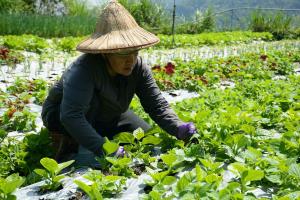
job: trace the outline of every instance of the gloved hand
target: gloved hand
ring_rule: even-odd
[[[188,122],[190,123],[185,123],[179,126],[178,129],[177,138],[183,140],[185,140],[189,138],[194,134],[197,132],[195,126],[192,122]]]
[[[123,146],[119,146],[118,150],[113,154],[117,157],[124,157],[124,156],[126,153]]]

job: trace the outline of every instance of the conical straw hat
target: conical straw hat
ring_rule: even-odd
[[[120,4],[115,0],[111,0],[108,4],[103,10],[97,23],[95,32],[88,38],[80,43],[77,47],[77,50],[82,52],[89,53],[114,53],[124,51],[141,49],[144,48],[149,47],[159,42],[159,38],[153,34],[145,30],[138,25],[135,20],[127,10]]]

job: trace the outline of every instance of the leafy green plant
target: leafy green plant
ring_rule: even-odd
[[[169,171],[157,172],[150,172],[151,180],[147,180],[146,184],[151,187],[151,192],[147,195],[145,195],[146,199],[161,199],[163,198],[172,199],[176,198],[181,199],[196,199],[207,198],[211,196],[217,196],[218,194],[216,191],[219,184],[221,180],[221,176],[218,174],[210,172],[206,172],[197,164],[192,170],[187,172],[183,172],[178,178],[174,176],[169,176]],[[172,190],[172,193],[167,192]]]
[[[52,145],[52,141],[46,128],[42,128],[38,133],[26,134],[26,135],[22,141],[22,152],[23,150],[25,155],[23,159],[24,163],[20,163],[19,167],[18,167],[25,175],[32,173],[35,168],[37,168],[41,167],[40,163],[39,161],[44,157],[53,157],[54,155],[54,151]],[[29,183],[33,183],[30,181],[35,181],[33,180],[26,180],[26,184]],[[35,178],[37,177],[32,177]]]
[[[13,173],[18,173],[25,177],[26,175],[26,179],[25,183],[26,185],[34,183],[41,179],[34,173],[33,174],[33,169],[40,167],[39,160],[46,156],[53,156],[53,152],[52,148],[50,144],[51,142],[48,133],[46,129],[42,129],[39,133],[27,133],[22,140],[18,139],[14,137],[7,137],[7,132],[2,130],[0,133],[5,138],[0,139],[0,177],[5,177]]]
[[[107,138],[105,138],[105,142],[102,147],[104,151],[103,150],[104,155],[100,157],[96,157],[96,159],[100,164],[100,166],[102,170],[107,172],[108,171],[111,164],[110,163],[106,158],[113,154],[118,150],[119,146],[117,143],[111,141]]]
[[[126,148],[132,152],[133,153],[135,153],[135,157],[136,156],[146,150],[149,145],[156,145],[160,144],[162,140],[158,137],[154,136],[155,130],[152,132],[145,133],[142,128],[139,128],[137,129],[131,133],[124,132],[119,134],[114,137],[114,140],[118,141],[120,143],[124,144],[128,144],[128,146],[125,146],[125,151],[126,149]]]
[[[119,146],[118,143],[113,142],[106,138],[106,142],[103,145],[104,155],[105,156],[96,158],[99,162],[101,166],[102,170],[108,171],[113,174],[116,175],[120,175],[128,177],[136,175],[133,173],[133,169],[130,166],[132,159],[126,156],[122,158],[118,158],[114,156],[114,153],[118,150]]]
[[[3,129],[0,129],[0,144],[1,144],[3,140],[4,140],[8,133],[6,133],[8,132]]]
[[[24,162],[24,158],[26,155],[26,153],[23,148],[22,144],[21,144],[14,138],[4,138],[6,139],[1,142],[0,155],[0,177],[5,177],[9,175],[9,174],[21,172],[22,174],[21,166],[25,164]]]
[[[106,176],[101,173],[101,171],[93,170],[83,176],[90,182],[89,184],[80,180],[74,180],[74,183],[78,185],[80,189],[81,189],[88,195],[91,200],[100,200],[105,198],[108,197],[112,198],[123,190],[125,186],[126,180],[124,177],[111,175]]]
[[[25,107],[22,111],[18,111],[16,108],[12,108],[8,110],[7,110],[3,116],[3,123],[2,127],[7,130],[15,130],[30,131],[34,130],[36,126],[35,122],[36,116],[36,114],[31,112],[27,109]]]
[[[16,78],[13,84],[6,88],[8,89],[7,90],[11,95],[18,96],[20,100],[24,102],[25,103],[29,103],[29,99],[25,97],[33,96],[35,98],[34,103],[41,105],[44,101],[48,92],[48,85],[47,81],[40,79],[29,80],[20,78]]]
[[[161,143],[162,139],[158,137],[153,135],[154,134],[155,134],[157,130],[153,129],[153,130],[146,133],[140,128],[139,128],[132,132],[134,133],[130,133],[124,132],[119,134],[114,137],[114,140],[118,141],[119,143],[124,144],[124,148],[128,153],[130,157],[137,159],[140,164],[144,165],[148,165],[155,159],[150,155],[154,152],[150,150],[155,146],[159,145]]]
[[[17,36],[7,35],[9,36],[5,36],[4,40],[3,45],[11,49],[25,50],[33,52],[39,53],[43,52],[41,51],[49,46],[48,45],[45,39],[36,36],[30,35],[22,35],[22,38]]]
[[[165,185],[169,185],[175,182],[176,180],[176,178],[172,176],[168,176],[168,175],[170,172],[169,170],[165,171],[157,172],[153,172],[153,170],[149,170],[149,168],[148,167],[149,175],[150,175],[152,179],[148,180],[145,181],[146,184],[151,187],[152,190],[161,190],[164,186]]]
[[[41,190],[44,191],[49,191],[47,190],[54,191],[55,191],[59,189],[62,185],[63,184],[59,181],[67,176],[63,175],[59,175],[60,172],[67,167],[71,165],[74,161],[75,160],[72,160],[58,164],[56,161],[50,158],[45,157],[40,160],[40,162],[45,169],[35,169],[34,172],[44,178],[45,182],[45,185],[41,186]]]
[[[63,38],[57,38],[53,39],[54,42],[58,49],[62,51],[71,53],[71,52],[75,51],[75,48],[78,43],[84,39],[81,37],[76,37],[78,38],[72,37],[65,37]]]
[[[20,52],[6,48],[0,46],[0,65],[3,65],[14,66],[19,63],[23,61],[24,61],[24,56]]]
[[[129,177],[136,176],[133,171],[132,167],[129,165],[132,163],[132,159],[127,157],[121,158],[110,157],[106,157],[106,159],[109,163],[113,164],[112,165],[110,169],[110,172],[111,170],[112,174],[122,176]]]
[[[258,181],[264,178],[264,172],[261,170],[259,170],[248,168],[244,165],[240,163],[233,163],[229,165],[228,168],[239,176],[241,182],[241,186],[242,192],[245,192],[250,189],[248,186],[252,181]]]
[[[23,184],[25,180],[22,176],[21,178],[18,174],[13,174],[9,176],[5,178],[6,179],[0,177],[0,198],[3,200],[16,200],[16,196],[12,193]]]

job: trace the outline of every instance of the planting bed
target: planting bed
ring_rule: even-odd
[[[44,158],[53,156],[47,130],[43,129],[39,116],[42,103],[50,86],[77,55],[55,52],[53,57],[41,58],[39,54],[20,53],[25,57],[14,68],[2,58],[0,100],[0,146],[0,198],[8,199],[15,195],[20,199],[100,199],[104,198],[119,199],[281,199],[300,199],[300,53],[299,42],[282,42],[259,44],[251,44],[242,48],[237,47],[225,56],[220,48],[214,57],[206,56],[216,52],[216,49],[206,49],[208,53],[197,53],[193,50],[182,49],[178,50],[157,50],[140,53],[147,59],[157,60],[150,64],[155,78],[165,97],[171,104],[175,111],[182,120],[194,122],[198,131],[189,141],[180,141],[166,133],[158,127],[154,123],[142,109],[136,97],[131,104],[131,108],[140,116],[152,125],[153,129],[146,133],[139,129],[131,133],[122,133],[104,145],[105,157],[99,160],[101,169],[73,169],[66,166],[71,163],[57,164],[54,160]],[[112,153],[122,144],[128,153],[126,158],[115,158]],[[64,177],[60,177],[59,171],[66,173]],[[41,187],[49,188],[41,194]],[[64,184],[59,187],[59,181]],[[14,193],[15,188],[20,188]]]

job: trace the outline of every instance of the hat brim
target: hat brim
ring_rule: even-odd
[[[137,50],[149,47],[159,43],[159,38],[153,34],[147,31],[140,27],[137,27],[132,29],[127,30],[113,31],[109,33],[101,35],[95,33],[90,37],[78,44],[76,50],[86,53],[113,53],[131,50]]]

